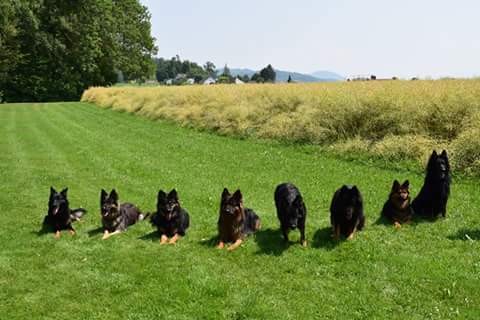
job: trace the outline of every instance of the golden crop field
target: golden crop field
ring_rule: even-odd
[[[448,150],[453,167],[468,174],[480,174],[480,80],[397,81],[379,81],[303,84],[259,84],[202,86],[91,88],[83,93],[82,101],[91,102],[103,107],[135,113],[154,119],[165,119],[174,121],[184,126],[212,130],[222,134],[268,138],[292,142],[303,142],[317,144],[327,148],[333,152],[354,154],[359,153],[390,160],[405,159],[416,159],[423,165],[433,148],[444,148]]]

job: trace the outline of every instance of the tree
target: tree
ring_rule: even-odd
[[[216,77],[216,68],[215,64],[209,61],[207,61],[204,65],[203,67],[204,69],[208,74],[208,76],[212,77]]]
[[[268,66],[264,68],[260,71],[260,75],[264,80],[266,82],[275,82],[276,76],[276,74],[272,66],[269,64]]]
[[[74,1],[42,0],[8,0],[0,5],[2,15],[0,23],[1,42],[0,59],[0,87],[4,88],[4,96],[7,101],[32,101],[77,100],[85,88],[90,86],[109,85],[116,82],[120,71],[125,80],[145,79],[152,75],[155,67],[150,57],[157,51],[150,33],[150,16],[147,9],[136,0],[108,0],[98,1],[94,0]],[[7,45],[8,50],[3,50],[5,37]],[[6,64],[10,65],[8,69],[3,68]],[[1,24],[6,23],[6,29]]]
[[[264,83],[265,81],[263,77],[258,73],[255,73],[253,76],[252,74],[251,81],[259,83]]]

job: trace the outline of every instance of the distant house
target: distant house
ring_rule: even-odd
[[[174,79],[177,82],[187,78],[187,75],[185,74],[179,73],[179,75],[178,73]]]
[[[235,78],[235,84],[244,84],[245,82],[237,78]]]
[[[216,80],[214,78],[210,77],[206,79],[203,83],[204,85],[208,85],[215,84],[216,82]]]
[[[185,83],[188,85],[192,85],[195,84],[195,79],[191,78],[188,78]]]
[[[165,82],[166,85],[173,85],[173,79],[166,79]]]

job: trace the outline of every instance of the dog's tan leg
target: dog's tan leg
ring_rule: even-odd
[[[69,231],[72,236],[76,235],[76,231],[74,229],[70,229]]]
[[[229,246],[227,250],[232,251],[236,249],[236,248],[240,246],[243,241],[242,239],[238,239],[230,246]]]
[[[176,244],[176,241],[180,239],[182,237],[178,234],[176,234],[170,239],[169,244]]]
[[[105,230],[103,235],[102,240],[104,240],[108,238],[109,236],[109,231],[107,230]]]
[[[394,221],[394,228],[398,229],[401,228],[401,224],[397,221]]]
[[[164,234],[162,234],[160,240],[160,244],[162,245],[167,243],[168,241],[168,237]]]
[[[352,240],[354,237],[356,231],[356,227],[355,227],[352,232],[347,238],[347,240]]]
[[[59,239],[61,235],[60,230],[57,230],[55,233],[54,237],[56,238],[54,239]]]
[[[307,247],[307,240],[306,239],[302,241],[301,240],[301,244],[303,247]]]
[[[220,241],[216,248],[219,249],[223,249],[225,245],[223,241]]]
[[[334,227],[334,232],[333,237],[335,241],[338,241],[340,237],[340,227],[341,226],[337,225],[335,226]]]
[[[104,233],[104,237],[103,235],[102,240],[105,240],[114,235],[121,233],[122,232],[117,230],[111,233],[107,233],[109,232],[107,230],[105,235]]]

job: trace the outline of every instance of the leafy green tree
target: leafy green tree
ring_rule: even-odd
[[[155,66],[150,57],[157,51],[150,33],[150,16],[147,9],[136,0],[94,0],[72,1],[48,0],[6,0],[1,3],[0,27],[1,38],[0,63],[0,82],[6,101],[28,101],[77,100],[85,88],[90,86],[109,85],[117,81],[120,71],[125,80],[146,79],[154,72]]]
[[[209,77],[216,77],[216,68],[215,64],[209,61],[207,61],[204,65],[203,67],[206,72],[207,72]]]
[[[260,75],[264,80],[266,82],[275,82],[276,76],[276,74],[272,66],[269,64],[268,66],[264,68],[260,71]]]

